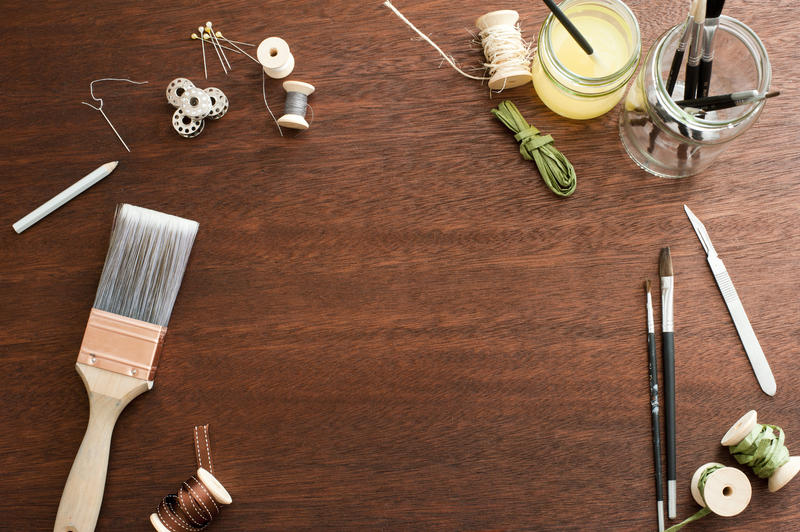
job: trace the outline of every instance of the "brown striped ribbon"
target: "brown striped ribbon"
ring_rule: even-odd
[[[157,514],[162,523],[172,532],[179,532],[199,530],[205,529],[219,513],[220,509],[217,503],[202,483],[193,474],[187,481],[183,482],[177,493],[168,495],[162,500],[157,509]],[[194,440],[197,465],[213,473],[208,425],[194,426]]]

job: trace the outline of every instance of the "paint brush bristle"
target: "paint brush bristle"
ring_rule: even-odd
[[[661,249],[659,264],[659,271],[660,277],[669,277],[673,276],[673,268],[670,251],[670,247],[665,247]]]
[[[705,15],[707,19],[717,18],[720,16],[724,6],[725,0],[708,0],[707,3],[706,13]]]
[[[694,22],[700,24],[704,24],[706,17],[707,4],[706,0],[699,0],[695,10],[694,17]]]
[[[199,224],[193,221],[155,211],[126,204],[122,204],[117,207],[107,256],[98,286],[94,308],[165,327],[168,323],[182,279]]]

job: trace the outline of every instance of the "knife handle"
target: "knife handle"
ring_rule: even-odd
[[[728,309],[753,370],[762,389],[766,394],[773,396],[776,392],[776,383],[768,363],[736,290],[724,265],[718,257],[709,257],[708,262]]]

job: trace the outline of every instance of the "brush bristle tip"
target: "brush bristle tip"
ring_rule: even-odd
[[[162,326],[167,326],[199,225],[194,221],[122,203],[117,209],[105,263],[98,287],[94,308]]]
[[[659,261],[659,273],[661,277],[666,277],[673,276],[673,269],[671,257],[670,248],[665,246],[661,251]]]

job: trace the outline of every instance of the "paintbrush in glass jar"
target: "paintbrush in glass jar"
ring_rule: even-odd
[[[106,259],[77,360],[76,369],[84,383],[89,397],[90,411],[88,425],[62,494],[53,532],[90,532],[94,530],[101,507],[107,471],[112,431],[121,412],[133,398],[152,388],[167,326],[198,228],[197,222],[126,204],[117,207]]]
[[[705,21],[706,5],[706,0],[698,0],[697,4],[695,8],[694,17],[691,27],[692,36],[691,44],[689,48],[689,55],[686,66],[685,74],[684,99],[691,99],[697,97],[698,93],[699,72],[703,51],[703,29]]]
[[[674,89],[683,60],[686,49],[688,47],[693,28],[694,14],[698,0],[693,0],[690,6],[689,14],[684,24],[683,31],[675,51],[668,76],[666,89],[668,94],[671,96]]]
[[[703,33],[703,52],[700,64],[699,75],[698,89],[696,97],[707,97],[709,93],[711,74],[714,56],[714,37],[719,25],[721,12],[722,12],[725,0],[708,0]]]
[[[780,95],[780,91],[774,91],[767,93],[760,93],[755,90],[747,90],[721,95],[709,96],[707,97],[676,101],[675,103],[683,108],[688,112],[696,113],[700,112],[726,109],[738,106],[759,102],[763,100],[775,97]]]

